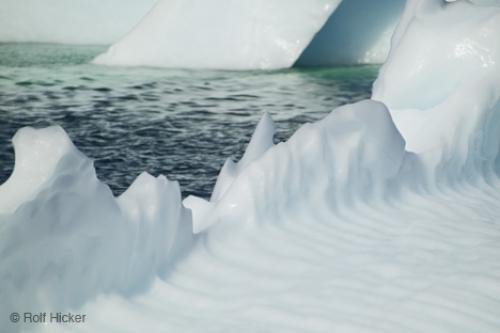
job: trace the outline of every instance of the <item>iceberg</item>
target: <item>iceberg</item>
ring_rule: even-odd
[[[97,179],[91,161],[77,150],[61,128],[21,129],[13,139],[17,159],[12,177],[0,188],[0,325],[16,331],[24,328],[4,322],[12,309],[77,309],[92,319],[77,330],[81,332],[112,331],[241,332],[403,332],[497,332],[500,322],[498,311],[500,300],[500,114],[500,44],[495,35],[500,29],[500,3],[496,1],[475,1],[409,0],[392,38],[388,59],[374,85],[372,99],[337,108],[319,122],[304,124],[287,142],[274,143],[275,126],[270,116],[264,113],[240,162],[228,160],[221,171],[210,201],[191,196],[181,201],[179,186],[162,176],[141,175],[121,197],[114,198],[108,187]],[[43,324],[35,329],[44,332],[66,332],[69,327]]]
[[[109,50],[94,60],[95,64],[130,66],[149,66],[186,68],[235,69],[270,69],[291,67],[316,33],[323,25],[341,0],[295,0],[291,6],[289,1],[281,0],[260,0],[254,1],[220,0],[208,2],[201,0],[160,0],[151,12],[127,35],[109,48]]]
[[[382,63],[388,54],[391,36],[404,6],[404,0],[387,0],[372,2],[360,0],[335,0],[295,1],[291,3],[280,0],[253,2],[232,1],[212,2],[177,0],[161,0],[132,32],[116,43],[106,52],[95,59],[96,64],[110,65],[232,69],[271,69],[288,68],[295,64],[301,66],[318,66],[336,64]]]
[[[90,44],[109,45],[128,33],[153,6],[156,0],[51,0],[47,1],[33,0],[1,0],[0,5],[0,42],[28,42],[74,44]]]

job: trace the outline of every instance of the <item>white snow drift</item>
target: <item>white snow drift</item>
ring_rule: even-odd
[[[210,201],[190,196],[183,202],[192,209],[193,217],[182,207],[178,187],[164,179],[143,175],[122,196],[115,200],[107,187],[97,180],[90,161],[77,152],[61,128],[23,129],[15,136],[16,164],[12,178],[0,188],[0,304],[2,328],[12,309],[76,309],[89,315],[89,322],[80,326],[38,326],[39,331],[120,332],[152,331],[199,332],[334,332],[497,332],[500,325],[500,113],[499,43],[500,5],[495,2],[472,1],[410,0],[393,38],[393,46],[374,88],[373,99],[336,109],[322,121],[302,126],[288,141],[273,145],[274,126],[268,114],[264,114],[240,163],[225,163]],[[151,289],[144,290],[155,276],[159,276]],[[22,325],[5,327],[21,330]],[[197,235],[190,232],[192,222]]]

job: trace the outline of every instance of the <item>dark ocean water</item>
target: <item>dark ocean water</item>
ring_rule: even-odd
[[[116,195],[122,193],[143,170],[155,175],[164,174],[170,179],[180,181],[184,196],[191,194],[209,197],[217,175],[226,158],[239,159],[263,111],[271,113],[277,127],[277,141],[287,140],[301,124],[322,118],[337,106],[368,98],[378,69],[372,66],[303,69],[299,68],[270,72],[248,71],[244,72],[176,70],[151,68],[110,68],[88,64],[90,60],[101,51],[103,47],[83,47],[31,44],[0,44],[0,182],[6,181],[12,171],[14,155],[10,140],[18,129],[25,126],[42,127],[58,124],[66,130],[78,148],[94,160],[99,178],[108,184]]]

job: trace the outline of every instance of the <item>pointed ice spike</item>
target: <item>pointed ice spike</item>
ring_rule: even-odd
[[[237,165],[237,172],[240,172],[253,161],[262,156],[269,148],[273,146],[273,140],[275,132],[275,126],[273,121],[268,112],[264,112],[254,132],[245,152],[243,156]]]
[[[273,141],[275,130],[274,122],[266,111],[262,116],[255,130],[244,154],[240,161],[236,164],[230,159],[226,160],[226,161],[218,176],[217,181],[210,199],[211,203],[217,201],[221,198],[237,176],[253,161],[262,156],[269,148],[273,146]]]

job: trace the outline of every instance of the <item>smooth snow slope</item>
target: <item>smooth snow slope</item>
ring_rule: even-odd
[[[76,44],[111,44],[129,32],[152,7],[156,0],[0,0],[0,42],[30,42]]]
[[[359,0],[344,0],[330,17],[323,27],[304,51],[299,58],[296,65],[301,66],[325,66],[343,64],[383,63],[386,59],[390,48],[391,37],[405,5],[406,0],[379,0],[375,1]]]
[[[181,205],[178,187],[162,177],[140,176],[127,192],[116,200],[96,178],[90,161],[77,151],[60,128],[21,129],[15,137],[16,163],[12,179],[0,188],[1,200],[0,231],[0,326],[16,332],[26,327],[7,323],[11,309],[39,309],[87,313],[89,320],[81,325],[30,327],[45,332],[415,332],[498,332],[500,319],[500,75],[497,69],[499,61],[500,4],[491,7],[477,1],[409,0],[393,39],[394,44],[374,88],[373,99],[341,107],[320,121],[302,126],[288,141],[273,145],[274,124],[265,113],[241,162],[227,161],[210,201],[192,197],[183,200],[193,215]]]
[[[238,0],[160,0],[153,9],[132,32],[116,43],[105,53],[97,57],[94,62],[98,64],[111,65],[177,67],[188,68],[247,69],[262,69],[285,68],[292,66],[314,35],[320,29],[341,0],[294,0],[291,4],[290,0],[256,0],[252,1]]]

